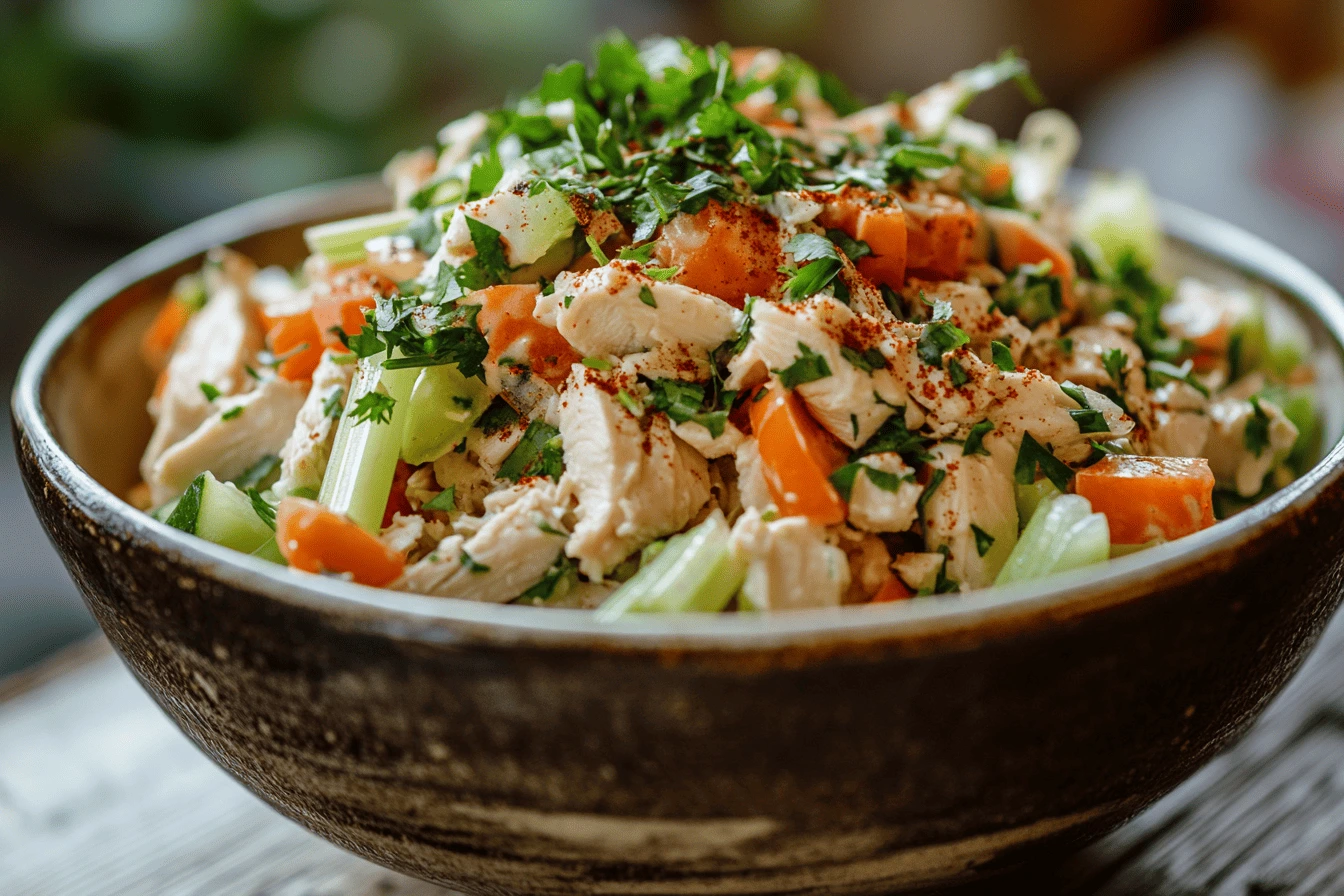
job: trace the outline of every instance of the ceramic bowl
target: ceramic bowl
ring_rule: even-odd
[[[101,627],[156,702],[205,753],[276,809],[330,841],[386,866],[472,893],[879,893],[980,877],[1111,830],[1180,782],[1243,731],[1295,671],[1339,602],[1344,584],[1343,390],[1335,386],[1344,343],[1344,302],[1316,276],[1281,252],[1227,224],[1163,203],[1168,269],[1250,280],[1305,320],[1326,380],[1327,447],[1314,470],[1260,504],[1197,535],[1098,567],[1035,584],[889,605],[762,615],[647,618],[603,625],[583,611],[489,605],[381,591],[285,570],[195,539],[158,523],[123,502],[151,424],[143,407],[152,382],[136,356],[137,338],[170,285],[213,244],[230,243],[264,263],[298,263],[303,225],[374,210],[388,201],[378,184],[361,180],[302,191],[243,206],[177,231],[115,264],[76,293],[42,330],[22,369],[12,403],[19,461],[34,507]]]

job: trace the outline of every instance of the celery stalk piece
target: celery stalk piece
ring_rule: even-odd
[[[510,192],[497,193],[464,207],[464,214],[497,230],[505,245],[508,264],[514,266],[531,265],[544,257],[558,243],[570,237],[578,221],[567,197],[558,190],[547,187],[534,194],[520,195]]]
[[[328,466],[318,497],[319,502],[335,511],[346,515],[363,528],[375,534],[379,532],[400,452],[408,401],[418,370],[414,369],[387,370],[381,366],[384,355],[380,353],[360,360],[351,385],[345,413],[340,421]],[[352,412],[360,398],[376,390],[394,399],[390,417],[384,421],[369,419],[356,421]]]
[[[331,263],[342,264],[360,261],[366,257],[365,244],[368,240],[401,232],[413,219],[414,211],[409,209],[371,215],[313,226],[304,230],[304,239],[312,253],[323,254]]]
[[[1088,499],[1075,495],[1060,495],[1040,502],[995,582],[999,584],[1031,580],[1109,558],[1109,529],[1104,515],[1092,513]]]
[[[269,542],[274,543],[275,537],[273,528],[259,516],[250,497],[231,483],[218,481],[210,472],[204,472],[193,481],[164,522],[169,525],[211,542],[242,552],[251,553]]]
[[[1158,259],[1161,242],[1160,226],[1146,182],[1139,173],[1128,172],[1114,176],[1096,175],[1091,179],[1075,212],[1075,229],[1077,234],[1097,247],[1108,265],[1114,268],[1124,255],[1131,254],[1134,261],[1144,267],[1152,266]]]
[[[435,461],[456,446],[467,434],[493,398],[486,386],[478,377],[464,377],[454,363],[427,367],[420,371],[411,390],[406,409],[406,417],[401,439],[401,455],[408,463],[418,464]]]
[[[1015,484],[1015,495],[1019,521],[1030,521],[1040,503],[1044,500],[1056,498],[1060,493],[1049,479],[1042,478],[1030,485]]]
[[[669,540],[655,558],[607,599],[596,612],[599,621],[610,622],[634,613],[718,612],[724,609],[741,585],[745,574],[745,565],[729,546],[729,529],[721,513],[717,511],[700,525]]]
[[[251,556],[284,566],[288,566],[287,562],[281,553],[276,539],[273,534],[270,538],[255,550],[251,552]]]

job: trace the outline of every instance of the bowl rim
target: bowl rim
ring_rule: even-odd
[[[73,293],[43,326],[20,366],[10,405],[17,439],[26,442],[43,476],[111,536],[143,544],[213,580],[322,613],[345,625],[404,639],[448,644],[465,642],[617,651],[770,652],[785,648],[836,649],[880,643],[918,652],[937,644],[961,646],[1054,621],[1065,620],[1144,596],[1155,580],[1169,586],[1232,563],[1240,549],[1310,510],[1317,498],[1344,475],[1344,437],[1336,441],[1307,473],[1269,498],[1200,533],[1126,557],[1045,580],[896,603],[761,614],[654,615],[599,624],[591,611],[476,602],[377,589],[330,578],[307,577],[187,535],[133,508],[97,482],[62,450],[40,404],[43,381],[68,340],[98,308],[141,280],[216,246],[261,232],[385,207],[388,191],[374,176],[323,183],[255,200],[204,218],[159,238],[109,266]],[[1267,283],[1286,294],[1323,328],[1338,356],[1344,359],[1344,298],[1318,275],[1285,252],[1233,225],[1169,201],[1157,200],[1165,236],[1224,267]]]

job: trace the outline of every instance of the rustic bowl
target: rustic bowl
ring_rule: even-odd
[[[143,407],[152,379],[136,359],[136,338],[171,283],[213,245],[228,242],[266,263],[299,261],[302,225],[370,210],[387,202],[379,185],[362,180],[292,193],[240,207],[175,232],[115,264],[76,293],[42,330],[20,373],[12,408],[22,474],[42,522],[111,642],[159,705],[203,751],[276,809],[327,839],[383,865],[474,893],[875,893],[976,878],[1108,831],[1175,786],[1243,731],[1296,670],[1340,600],[1344,581],[1344,445],[1338,444],[1344,391],[1335,387],[1344,338],[1344,301],[1305,267],[1248,234],[1185,209],[1162,205],[1173,267],[1246,277],[1282,295],[1307,320],[1323,369],[1332,373],[1325,458],[1305,477],[1234,519],[1172,544],[1043,583],[891,605],[758,616],[653,617],[604,626],[582,611],[487,605],[380,591],[281,569],[168,529],[122,502],[150,427]]]

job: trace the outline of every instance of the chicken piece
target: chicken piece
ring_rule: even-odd
[[[943,570],[946,560],[942,553],[932,552],[909,552],[898,554],[892,562],[891,566],[903,583],[917,594],[933,594],[937,586],[939,575]]]
[[[637,388],[633,378],[618,371],[603,372],[575,365],[562,391],[559,426],[564,446],[565,473],[562,481],[567,492],[577,496],[576,525],[565,552],[579,561],[580,571],[594,581],[651,540],[681,530],[710,499],[710,481],[706,459],[674,435],[665,413],[648,413],[636,417],[617,397],[622,390],[632,395]]]
[[[930,491],[923,513],[926,546],[930,551],[945,549],[947,553],[945,575],[965,588],[978,588],[991,585],[1017,541],[1018,521],[1013,478],[1007,476],[990,455],[963,455],[961,446],[947,442],[932,447]],[[944,472],[941,481],[937,481],[939,469]]]
[[[409,555],[418,548],[425,531],[425,519],[419,515],[396,513],[393,517],[391,524],[384,528],[378,539],[396,552],[405,555]]]
[[[394,196],[393,207],[397,209],[406,209],[409,205],[409,201],[428,181],[435,173],[437,160],[434,150],[427,146],[416,150],[399,152],[385,166],[382,173],[383,182],[390,188]]]
[[[440,489],[454,488],[454,507],[468,514],[478,514],[483,512],[484,500],[491,492],[494,482],[493,474],[484,470],[466,451],[450,451],[433,463],[434,478]]]
[[[1145,421],[1148,427],[1147,450],[1154,455],[1173,457],[1204,457],[1213,422],[1208,412],[1209,399],[1186,382],[1170,381],[1152,392],[1147,405]]]
[[[1068,342],[1062,345],[1059,339],[1053,337],[1033,343],[1026,363],[1061,382],[1068,381],[1094,389],[1113,388],[1122,396],[1132,411],[1138,412],[1138,405],[1144,401],[1147,392],[1144,374],[1145,359],[1139,346],[1129,337],[1112,327],[1096,324],[1079,326],[1067,331]],[[1120,360],[1118,381],[1107,367],[1107,358]]]
[[[850,585],[850,568],[845,552],[829,542],[826,530],[802,517],[784,517],[766,522],[756,508],[747,508],[732,529],[730,540],[733,550],[745,561],[747,572],[738,600],[744,609],[761,610],[801,609],[839,606]]]
[[[924,487],[915,481],[914,472],[895,451],[866,455],[857,462],[864,467],[854,479],[848,507],[848,521],[853,527],[870,532],[900,532],[908,530],[915,521],[917,513],[916,505]],[[868,474],[869,469],[877,472],[876,478]]]
[[[264,381],[253,391],[234,397],[216,399],[216,410],[188,436],[168,448],[156,459],[147,478],[154,504],[161,504],[182,493],[197,475],[208,470],[220,480],[233,479],[245,472],[262,455],[279,453],[294,427],[296,416],[305,400],[305,387],[300,383],[274,377]]]
[[[627,357],[637,371],[653,378],[702,379],[709,375],[709,353],[735,335],[742,314],[721,299],[682,285],[654,280],[643,273],[642,265],[633,261],[614,261],[607,265],[578,274],[563,273],[557,278],[553,295],[539,297],[534,315],[538,321],[556,328],[581,355],[595,357]]]
[[[966,345],[944,356],[939,367],[926,363],[919,353],[921,326],[909,324],[910,333],[890,333],[879,346],[900,388],[911,400],[906,410],[908,426],[927,425],[937,439],[949,437],[961,426],[983,419],[999,393],[1004,374],[994,365],[985,363]],[[954,360],[965,378],[959,386],[955,384],[951,369]],[[912,408],[920,412],[912,416]]]
[[[693,421],[682,423],[672,423],[672,431],[680,439],[685,442],[707,459],[713,459],[733,454],[746,436],[733,424],[726,421],[722,432],[716,438],[704,424]]]
[[[437,174],[450,174],[456,166],[468,160],[476,143],[487,134],[490,118],[483,112],[475,111],[463,117],[455,120],[440,129],[437,136],[437,142],[442,148],[437,161]]]
[[[991,362],[990,343],[995,340],[1009,347],[1015,361],[1020,360],[1031,338],[1031,332],[1018,318],[1005,314],[996,307],[988,291],[984,287],[952,281],[930,281],[910,279],[902,292],[908,307],[918,310],[922,308],[927,313],[927,302],[947,301],[952,307],[951,323],[963,330],[970,339],[970,345],[983,360]]]
[[[772,509],[775,505],[762,471],[757,439],[747,436],[734,452],[734,460],[737,477],[738,498],[743,508],[753,508],[762,512]]]
[[[505,603],[518,597],[523,591],[540,581],[562,553],[568,535],[562,523],[568,503],[555,483],[545,479],[535,479],[490,495],[485,501],[486,516],[474,533],[468,537],[458,532],[443,539],[432,553],[410,566],[390,587],[405,591],[486,602]]]
[[[1237,325],[1257,312],[1257,301],[1249,294],[1240,290],[1220,289],[1187,276],[1179,281],[1169,302],[1163,305],[1160,313],[1161,321],[1172,337],[1190,341],[1202,350],[1212,352],[1226,352],[1232,331]]]
[[[472,428],[465,441],[465,451],[475,458],[479,466],[489,478],[494,478],[525,433],[529,421],[521,418],[488,434],[479,429]]]
[[[217,390],[221,396],[231,396],[246,390],[253,382],[245,370],[263,345],[263,337],[250,301],[239,284],[217,272],[206,280],[218,284],[203,309],[189,320],[165,371],[161,390],[149,405],[156,424],[141,461],[141,474],[146,481],[150,481],[154,465],[164,451],[191,433],[212,414],[213,409],[201,386],[202,382]],[[223,261],[221,269],[231,263]]]
[[[728,389],[751,387],[765,381],[771,372],[777,374],[798,362],[824,373],[820,378],[798,384],[795,389],[819,423],[844,444],[854,448],[864,443],[905,399],[906,395],[891,372],[883,366],[876,366],[863,355],[885,334],[885,328],[866,315],[857,314],[835,299],[827,296],[815,296],[803,302],[785,305],[757,301],[752,308],[751,337],[745,349],[729,361]]]
[[[878,536],[845,527],[839,527],[834,530],[839,546],[846,555],[850,573],[850,584],[841,602],[848,604],[867,603],[874,597],[890,577],[891,556],[884,542]]]
[[[1252,497],[1261,491],[1266,474],[1292,449],[1298,434],[1297,428],[1272,401],[1261,398],[1255,403],[1233,398],[1213,401],[1207,409],[1213,428],[1205,448],[1205,454],[1219,487],[1234,488],[1241,497]]]
[[[326,351],[313,374],[312,385],[295,421],[294,428],[280,451],[281,475],[274,488],[275,494],[283,496],[293,493],[297,489],[319,490],[325,472],[341,414],[344,408],[355,364],[337,362],[338,355],[331,351]]]
[[[1090,408],[1099,411],[1106,426],[1106,431],[1086,432],[1070,412],[1080,410],[1080,405],[1066,394],[1054,379],[1036,370],[1028,370],[1002,374],[997,387],[997,402],[988,411],[988,419],[995,424],[995,432],[985,438],[986,447],[994,451],[1004,437],[1011,443],[1011,454],[1015,455],[1024,433],[1030,433],[1037,442],[1050,448],[1059,459],[1067,463],[1080,463],[1091,454],[1091,441],[1104,441],[1128,435],[1134,428],[1135,422],[1107,397],[1093,390],[1079,386]]]

